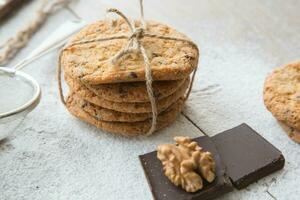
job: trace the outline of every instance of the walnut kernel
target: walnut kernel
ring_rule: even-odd
[[[158,159],[162,162],[163,168],[165,174],[171,182],[177,186],[181,186],[185,190],[188,192],[195,192],[203,188],[203,183],[202,178],[211,183],[215,178],[215,163],[212,154],[209,152],[204,152],[201,147],[199,147],[197,143],[189,138],[180,136],[174,138],[176,144],[165,144],[158,146],[157,155]]]

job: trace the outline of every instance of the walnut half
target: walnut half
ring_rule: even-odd
[[[158,146],[157,153],[157,158],[162,162],[163,168],[165,174],[171,182],[177,186],[181,186],[185,190],[188,192],[195,192],[203,188],[203,183],[202,178],[211,183],[215,178],[215,163],[212,156],[211,152],[204,152],[201,147],[199,147],[197,143],[189,138],[180,136],[174,138],[176,144],[165,144]]]

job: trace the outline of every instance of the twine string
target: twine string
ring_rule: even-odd
[[[142,28],[146,30],[147,29],[147,25],[144,19],[144,13],[143,0],[138,1],[140,2],[139,6],[140,4],[140,15],[141,15],[140,19],[142,24]]]
[[[157,110],[157,106],[152,86],[153,79],[152,78],[152,74],[151,65],[145,49],[141,43],[140,41],[144,36],[144,27],[135,28],[134,22],[130,23],[129,19],[121,12],[116,9],[109,9],[108,12],[113,12],[117,14],[122,18],[124,19],[127,24],[130,28],[131,34],[129,37],[126,47],[113,56],[111,60],[112,65],[115,66],[118,60],[119,60],[124,56],[130,53],[135,52],[141,53],[142,56],[144,61],[145,67],[146,87],[148,95],[151,105],[152,114],[152,118],[151,127],[147,134],[147,135],[151,135],[156,129],[157,123],[157,118],[158,114]],[[143,10],[142,1],[140,0],[141,16],[141,21],[145,21],[143,19]]]
[[[124,56],[131,53],[141,53],[144,62],[145,72],[145,77],[146,87],[149,99],[151,104],[152,114],[152,120],[151,127],[147,134],[147,135],[151,135],[155,131],[157,127],[157,118],[158,114],[156,101],[153,90],[152,85],[153,80],[152,75],[151,65],[148,56],[144,47],[141,43],[141,39],[145,37],[154,38],[164,40],[168,40],[184,42],[188,43],[194,47],[197,51],[199,53],[197,45],[191,41],[187,39],[160,35],[155,33],[150,33],[146,31],[147,27],[146,23],[144,19],[143,1],[140,0],[140,9],[141,15],[140,19],[141,25],[140,27],[136,28],[134,22],[131,23],[129,19],[120,11],[117,9],[112,8],[107,10],[107,12],[115,13],[124,19],[130,30],[130,35],[122,35],[103,38],[96,38],[88,40],[84,40],[76,42],[69,44],[61,50],[59,57],[58,70],[58,82],[59,92],[60,98],[64,105],[66,105],[63,93],[61,81],[61,60],[63,51],[72,46],[97,42],[112,40],[123,39],[128,39],[127,43],[124,48],[117,53],[109,60],[114,68],[118,61]],[[197,69],[197,65],[192,75],[192,78],[186,94],[185,93],[184,101],[186,101],[190,94],[194,80]]]

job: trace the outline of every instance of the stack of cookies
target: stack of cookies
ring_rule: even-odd
[[[267,77],[264,88],[264,101],[267,108],[280,123],[286,131],[290,137],[290,138],[299,143],[300,143],[300,62],[295,62],[276,69]]]
[[[86,27],[77,34],[73,36],[68,46],[63,51],[60,58],[60,64],[64,70],[64,74],[65,80],[70,89],[69,94],[66,100],[66,105],[71,114],[103,130],[113,133],[129,136],[142,135],[147,133],[151,127],[152,117],[152,110],[145,82],[145,75],[144,60],[140,54],[133,52],[125,56],[112,66],[110,59],[126,45],[127,39],[121,39],[105,41],[98,41],[82,43],[82,41],[92,41],[96,38],[102,38],[116,36],[129,33],[131,31],[123,19],[111,21],[100,21]],[[144,37],[141,42],[145,49],[151,65],[152,75],[153,81],[152,85],[158,113],[156,130],[162,129],[172,123],[181,111],[183,107],[186,93],[190,85],[190,75],[196,67],[198,62],[198,49],[194,46],[186,42],[169,40],[161,40],[156,38]],[[152,33],[156,33],[164,36],[182,38],[187,39],[187,37],[173,29],[165,25],[154,22],[147,22],[147,30]],[[138,26],[139,22],[134,22]]]

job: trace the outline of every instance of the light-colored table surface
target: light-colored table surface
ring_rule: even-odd
[[[164,22],[189,35],[199,46],[201,51],[200,66],[193,91],[184,112],[202,129],[211,136],[245,122],[251,126],[283,152],[286,159],[286,165],[283,171],[275,173],[240,191],[235,191],[219,199],[230,200],[273,200],[297,200],[300,196],[300,170],[299,145],[290,141],[280,126],[263,105],[262,90],[265,76],[275,67],[300,58],[300,0],[219,0],[175,0],[145,0],[145,18]],[[158,143],[171,142],[174,135],[185,135],[193,137],[203,134],[182,116],[170,127],[151,137],[128,139],[104,133],[72,117],[59,101],[55,76],[57,57],[57,52],[53,52],[37,61],[25,70],[34,76],[42,86],[42,99],[37,108],[26,117],[9,139],[0,144],[0,200],[21,199],[103,199],[107,200],[116,199],[152,199],[148,186],[138,159],[138,155],[154,150]],[[82,0],[70,6],[78,15],[88,21],[105,18],[105,8],[116,7],[133,17],[139,17],[137,0],[122,1],[96,0]],[[45,25],[32,39],[29,45],[12,61],[11,65],[25,56],[55,29],[60,24],[67,19],[75,19],[74,14],[66,9],[52,16]],[[2,42],[33,16],[33,11],[39,1],[34,1],[6,23],[0,25],[0,42]]]

